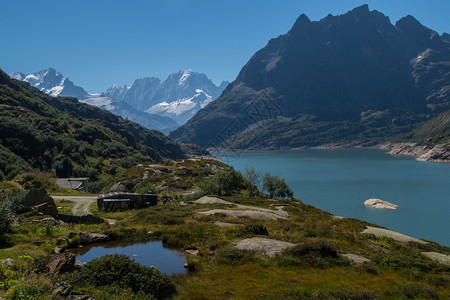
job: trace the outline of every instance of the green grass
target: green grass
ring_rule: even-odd
[[[49,254],[57,244],[57,237],[67,236],[69,232],[89,232],[108,233],[114,240],[131,241],[147,241],[151,239],[161,239],[166,246],[182,249],[199,249],[199,256],[188,256],[189,273],[172,276],[177,288],[176,299],[211,299],[224,298],[247,299],[277,299],[281,296],[287,299],[296,299],[302,295],[324,299],[332,297],[373,297],[398,299],[410,295],[418,295],[422,297],[431,297],[437,293],[443,299],[449,298],[450,269],[421,255],[422,251],[434,251],[448,254],[450,249],[434,243],[423,245],[414,243],[402,244],[389,239],[360,234],[366,225],[374,225],[355,219],[335,219],[328,213],[308,205],[288,200],[280,201],[271,201],[263,197],[234,196],[223,199],[237,204],[270,208],[281,204],[289,214],[289,220],[263,220],[216,215],[204,216],[197,212],[217,208],[237,209],[228,205],[216,204],[200,205],[178,200],[166,205],[160,204],[145,209],[110,212],[97,211],[95,202],[90,208],[93,213],[102,217],[119,220],[116,224],[81,225],[65,224],[52,229],[49,235],[44,225],[32,221],[43,217],[24,215],[20,217],[20,226],[16,227],[12,236],[13,247],[0,250],[0,259],[11,258],[22,260],[21,256],[25,254],[36,259]],[[292,242],[300,245],[274,258],[270,258],[251,251],[238,250],[233,247],[234,243],[246,237],[258,236],[252,229],[263,224],[268,230],[268,238]],[[128,300],[137,295],[118,286],[108,290],[88,284],[78,290],[105,300],[112,293],[118,293]],[[347,260],[340,257],[339,253],[354,253],[370,259],[373,263],[352,267]],[[239,224],[234,227],[220,227],[212,224],[217,221]],[[69,211],[73,203],[62,199],[57,204]],[[372,247],[374,245],[381,246],[391,252],[385,253]],[[44,243],[39,247],[31,243],[38,240]],[[59,277],[52,278],[42,275],[49,280],[58,280]],[[74,240],[72,246],[77,246]],[[22,275],[27,279],[29,275]]]

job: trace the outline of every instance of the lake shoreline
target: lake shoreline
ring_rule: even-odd
[[[208,148],[207,150],[212,153],[233,152],[243,152],[266,151],[278,151],[301,150],[330,150],[337,149],[335,150],[344,149],[377,149],[386,150],[389,155],[401,155],[412,156],[418,161],[440,162],[446,163],[450,163],[450,145],[446,144],[440,144],[432,146],[423,145],[419,145],[416,143],[384,143],[360,142],[346,142],[344,143],[329,143],[318,146],[286,147],[281,147],[277,148],[273,147],[259,147],[243,149],[235,149],[223,147],[216,147]]]

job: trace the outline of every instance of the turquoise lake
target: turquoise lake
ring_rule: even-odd
[[[450,246],[450,163],[419,162],[408,156],[396,156],[387,154],[384,150],[372,149],[340,149],[338,150],[301,150],[250,152],[227,152],[215,153],[224,162],[242,171],[246,166],[253,166],[256,170],[285,178],[294,192],[294,196],[306,203],[340,216],[357,218],[383,226],[396,231],[416,237],[434,241],[446,246]],[[375,209],[366,207],[363,202],[371,198],[378,198],[398,205],[398,210]]]

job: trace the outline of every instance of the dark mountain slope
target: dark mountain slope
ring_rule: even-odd
[[[146,129],[139,125],[121,118],[111,113],[89,105],[78,102],[75,98],[61,97],[50,97],[27,83],[11,79],[0,69],[0,155],[2,159],[0,176],[10,178],[23,171],[33,169],[49,172],[55,172],[59,176],[89,176],[95,180],[101,174],[114,172],[117,168],[130,166],[141,161],[161,161],[167,159],[174,159],[187,157],[191,147],[174,142],[158,131]],[[11,165],[15,160],[19,163]]]
[[[288,33],[270,41],[265,47],[257,52],[242,69],[235,81],[229,85],[219,99],[205,107],[185,125],[171,133],[171,138],[204,146],[222,146],[236,148],[275,148],[313,146],[333,142],[378,142],[396,134],[409,131],[432,114],[447,110],[449,106],[450,90],[450,45],[435,32],[423,26],[411,16],[403,18],[394,26],[387,17],[376,11],[370,11],[365,4],[341,16],[329,16],[317,22],[311,22],[306,15],[301,15]]]

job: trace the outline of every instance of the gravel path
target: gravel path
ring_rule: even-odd
[[[72,214],[78,216],[84,215],[88,215],[91,213],[90,212],[89,208],[91,204],[97,201],[97,197],[95,196],[53,196],[51,197],[55,200],[61,200],[63,199],[71,201],[75,203],[75,204],[72,209]]]
[[[372,234],[380,237],[382,236],[391,238],[397,241],[404,242],[416,242],[422,244],[427,244],[427,242],[421,240],[404,234],[385,229],[368,226],[367,225],[367,229],[366,229],[361,233]]]

